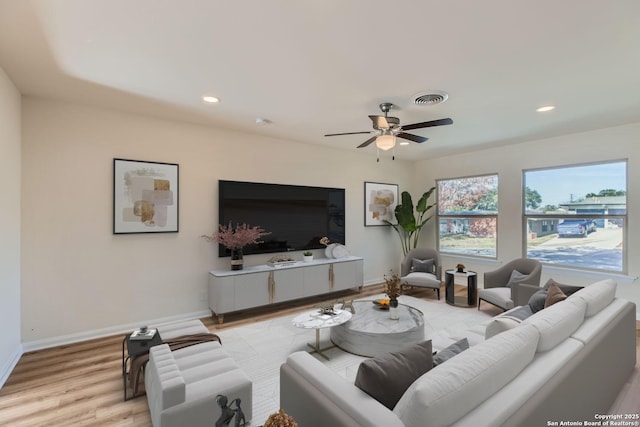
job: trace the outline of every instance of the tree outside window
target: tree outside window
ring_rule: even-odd
[[[488,175],[441,180],[437,180],[438,216],[438,247],[441,252],[496,258],[498,199],[498,175]]]

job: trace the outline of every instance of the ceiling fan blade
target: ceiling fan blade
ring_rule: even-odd
[[[371,115],[368,117],[372,120],[374,129],[387,129],[390,127],[389,124],[384,116],[379,116]]]
[[[332,136],[351,135],[356,134],[368,134],[372,132],[370,131],[364,131],[360,132],[352,132],[342,133],[326,134],[324,135],[325,137]]]
[[[377,136],[374,136],[372,137],[363,143],[358,146],[357,148],[361,148],[365,147],[369,145],[376,140]]]
[[[449,125],[453,124],[453,120],[450,118],[442,119],[424,122],[406,125],[402,125],[402,130],[408,130],[438,126],[445,125]]]
[[[410,140],[417,143],[422,143],[428,140],[428,138],[416,135],[403,132],[399,132],[396,136],[397,137],[405,139]]]

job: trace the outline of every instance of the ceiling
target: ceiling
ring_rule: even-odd
[[[452,117],[454,125],[410,131],[430,141],[396,148],[396,158],[417,160],[640,121],[640,3],[636,0],[541,0],[535,1],[487,0],[435,1],[326,0],[318,1],[272,0],[255,1],[175,0],[0,0],[0,64],[23,95],[56,99],[196,123],[311,144],[320,144],[375,156],[375,146],[356,149],[369,135],[327,137],[323,134],[371,130],[369,115],[380,114],[379,103],[392,102],[397,108],[391,112],[405,124]],[[447,102],[430,106],[412,105],[412,95],[432,89],[449,93]],[[200,98],[207,93],[221,98],[219,104],[207,105]],[[549,103],[558,107],[549,113],[537,113],[535,108]],[[256,118],[265,118],[271,123],[258,127]]]

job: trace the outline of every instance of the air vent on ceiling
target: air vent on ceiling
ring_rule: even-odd
[[[428,105],[434,105],[439,104],[444,102],[448,99],[448,95],[446,92],[438,91],[425,91],[413,96],[412,99],[412,103],[419,106]]]

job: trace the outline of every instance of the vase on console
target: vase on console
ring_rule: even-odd
[[[231,270],[242,270],[243,268],[243,252],[242,248],[240,249],[231,250]]]

